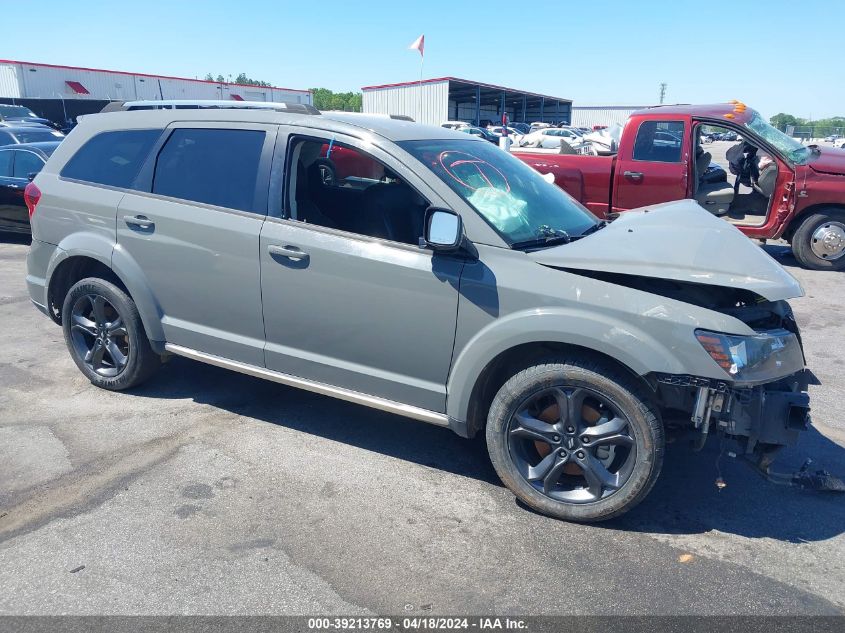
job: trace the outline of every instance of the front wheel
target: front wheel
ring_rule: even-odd
[[[663,426],[642,390],[633,379],[606,363],[587,359],[568,359],[564,361],[531,366],[510,378],[495,396],[489,413],[486,434],[491,461],[503,482],[520,500],[535,510],[560,519],[585,522],[606,520],[627,512],[644,498],[653,486],[661,469],[664,446]]]
[[[817,270],[842,270],[845,266],[845,211],[838,209],[826,209],[805,217],[792,237],[791,242],[793,254],[801,265],[807,268]]]

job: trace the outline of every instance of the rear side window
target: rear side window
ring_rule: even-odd
[[[634,146],[633,159],[641,161],[676,163],[681,161],[682,146],[685,133],[684,121],[645,121],[640,125]]]
[[[17,151],[14,163],[14,168],[13,177],[18,178],[28,178],[29,174],[36,173],[43,169],[44,161],[37,155],[28,151]]]
[[[62,177],[115,187],[130,188],[156,139],[161,135],[161,130],[121,130],[98,134],[85,143],[67,163],[60,173]]]
[[[266,132],[255,130],[209,129],[180,129],[173,132],[159,153],[154,174],[152,193],[244,211],[255,211],[255,196],[260,163]]]
[[[13,151],[0,151],[0,177],[11,177],[12,167],[12,159]]]

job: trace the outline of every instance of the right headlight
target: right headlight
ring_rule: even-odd
[[[699,342],[713,359],[735,382],[766,382],[790,375],[804,368],[804,359],[800,344],[795,334],[784,329],[778,329],[747,336],[726,334],[697,329],[694,334]]]

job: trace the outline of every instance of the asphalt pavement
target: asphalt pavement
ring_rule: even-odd
[[[684,440],[671,443],[659,483],[645,502],[621,519],[590,527],[545,518],[521,506],[496,478],[481,441],[466,441],[443,429],[178,358],[172,360],[147,384],[129,393],[111,393],[91,387],[69,358],[60,329],[31,306],[24,286],[26,240],[0,235],[0,614],[845,614],[845,497],[774,486],[711,445],[695,454]],[[841,369],[845,276],[800,270],[782,246],[766,247],[803,282],[808,296],[793,302],[810,363],[823,385],[812,388],[813,416],[819,425],[782,459],[783,468],[796,468],[807,458],[845,478],[845,422],[841,413],[845,382]],[[720,473],[728,487],[714,486]]]

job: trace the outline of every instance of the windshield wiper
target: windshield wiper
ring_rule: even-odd
[[[600,221],[593,225],[589,227],[580,234],[571,238],[573,240],[581,238],[591,234],[605,227],[608,223],[604,220],[600,220]]]
[[[519,250],[531,248],[539,248],[551,246],[558,244],[571,242],[572,238],[564,231],[559,231],[558,234],[545,236],[530,240],[516,242],[511,245],[511,248],[515,250]]]

